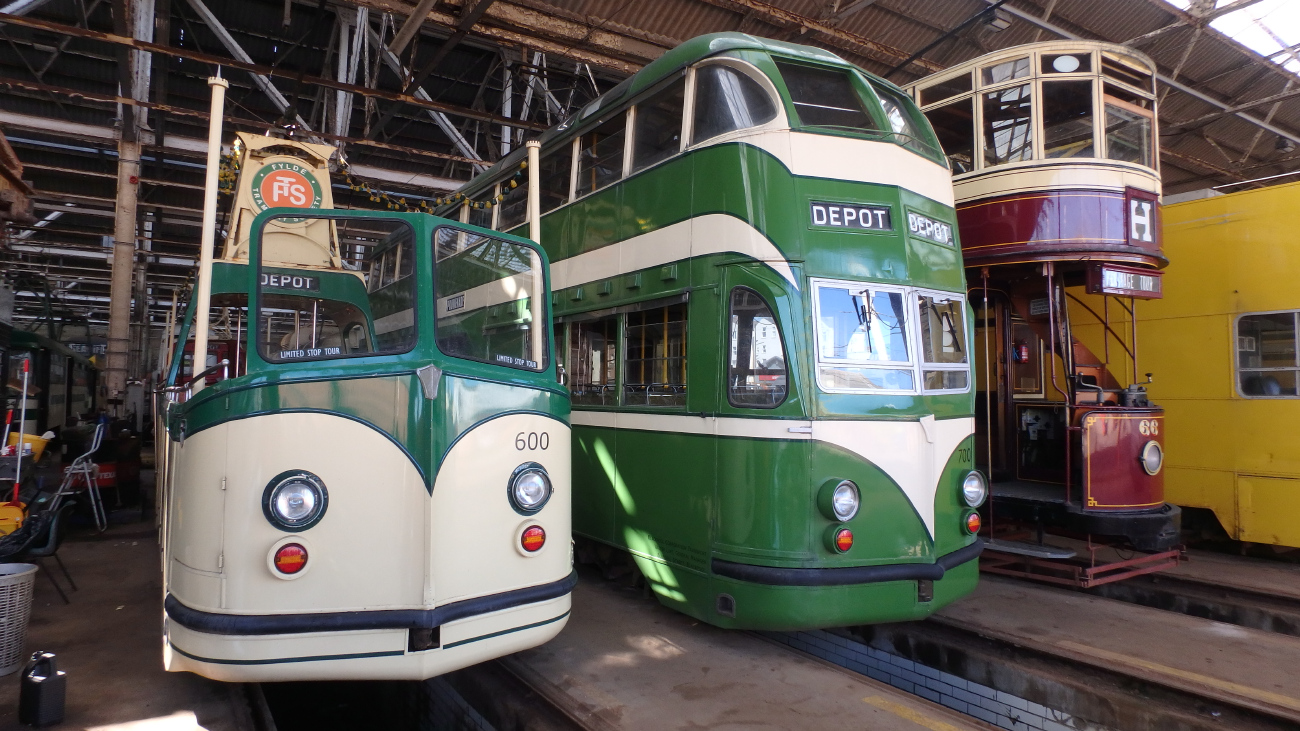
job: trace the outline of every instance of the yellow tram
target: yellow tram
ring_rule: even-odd
[[[1164,244],[1171,258],[1163,299],[1144,303],[1137,315],[1143,369],[1158,374],[1150,393],[1165,407],[1168,444],[1166,498],[1182,506],[1211,509],[1231,539],[1300,548],[1300,441],[1294,432],[1300,421],[1299,363],[1297,359],[1300,259],[1294,240],[1300,208],[1300,182],[1167,204],[1164,209]]]
[[[545,254],[530,241],[423,214],[329,210],[328,147],[243,135],[242,166],[225,254],[212,267],[210,300],[217,339],[228,338],[225,359],[185,380],[178,375],[190,329],[195,329],[195,352],[208,353],[202,291],[179,326],[160,423],[165,595],[165,667],[227,681],[426,678],[546,642],[564,627],[576,578],[571,569],[569,399],[557,382],[550,338]]]

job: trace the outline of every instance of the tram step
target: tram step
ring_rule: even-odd
[[[1074,550],[1055,546],[1019,541],[1012,541],[996,539],[992,539],[985,542],[985,551],[1004,553],[1027,556],[1036,558],[1058,560],[1073,558],[1077,554]]]

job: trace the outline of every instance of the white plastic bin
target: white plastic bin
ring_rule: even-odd
[[[32,606],[34,581],[37,565],[24,563],[0,564],[0,677],[20,670],[26,658],[24,654],[27,629]]]

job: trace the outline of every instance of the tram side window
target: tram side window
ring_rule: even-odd
[[[728,400],[733,406],[757,408],[774,408],[784,401],[787,391],[787,359],[776,320],[767,304],[756,292],[743,288],[732,290],[730,322],[730,353],[728,373]]]
[[[1092,81],[1088,79],[1075,80],[1044,81],[1042,85],[1042,103],[1044,151],[1045,158],[1094,157],[1093,128]]]
[[[883,390],[910,391],[914,389],[914,376],[908,346],[907,320],[903,292],[870,289],[857,285],[823,284],[816,288],[817,303],[818,379],[823,388],[833,390]]]
[[[914,115],[914,107],[910,100],[882,85],[873,82],[872,86],[876,93],[884,111],[887,122],[891,130],[900,137],[903,146],[925,155],[933,154],[930,141],[930,136]]]
[[[572,164],[572,148],[569,143],[559,148],[549,152],[540,158],[539,180],[540,196],[540,213],[546,213],[569,202]]]
[[[964,390],[968,384],[968,354],[963,301],[959,298],[923,295],[918,297],[919,313],[919,326],[922,344],[923,385],[926,390]]]
[[[728,132],[760,125],[772,120],[777,115],[777,109],[772,99],[759,83],[739,70],[723,64],[711,64],[697,68],[695,79],[695,101],[692,132],[692,144],[696,144]]]
[[[467,223],[485,228],[492,228],[493,206],[489,205],[495,195],[492,187],[480,193],[471,201],[464,206],[465,216],[462,220]]]
[[[933,127],[954,174],[970,172],[974,170],[975,131],[974,126],[974,98],[967,98],[927,111],[926,115]]]
[[[633,163],[633,172],[649,167],[676,154],[680,151],[684,103],[685,81],[682,77],[636,106]]]
[[[1237,344],[1239,385],[1242,395],[1250,397],[1294,397],[1298,395],[1297,385],[1300,362],[1298,358],[1296,312],[1244,315],[1237,322]]]
[[[1105,84],[1105,104],[1107,157],[1111,159],[1132,162],[1149,167],[1153,167],[1152,150],[1152,123],[1151,100],[1125,91],[1110,84]]]
[[[262,357],[271,364],[367,355],[384,355],[408,352],[416,343],[413,233],[408,225],[399,220],[369,218],[333,219],[340,238],[374,243],[364,249],[356,270],[349,265],[336,269],[294,267],[289,262],[271,261],[265,245],[260,273],[257,340]]]
[[[213,294],[211,298],[211,317],[209,327],[209,354],[207,367],[217,364],[223,358],[230,362],[228,377],[235,377],[246,373],[247,345],[247,337],[249,328],[248,311],[248,292]],[[218,373],[207,378],[209,384],[217,382],[222,374]]]
[[[616,379],[618,315],[611,315],[597,320],[573,322],[570,327],[569,358],[569,382],[573,404],[614,406],[618,403]]]
[[[527,215],[527,180],[512,180],[502,183],[501,189],[504,196],[498,206],[496,230],[503,231],[509,231],[525,222]],[[511,187],[512,183],[516,187]]]
[[[969,92],[973,89],[972,82],[972,75],[968,72],[959,76],[939,82],[920,91],[920,103],[923,107],[964,93]]]
[[[537,252],[527,246],[445,226],[437,229],[434,235],[434,286],[437,347],[446,355],[471,360],[539,372],[547,367],[550,329],[547,316],[541,259]]]
[[[1025,84],[983,94],[983,124],[984,166],[990,166],[1032,159],[1033,146],[1032,129],[1031,85]]]
[[[624,146],[626,127],[626,114],[619,115],[582,135],[579,142],[578,176],[576,194],[581,196],[600,189],[622,178],[624,155]]]
[[[981,71],[982,85],[987,86],[1030,76],[1030,61],[1028,57],[1022,57],[1014,60],[1007,61],[983,68]]]
[[[682,303],[668,306],[628,313],[626,317],[625,336],[624,404],[646,406],[686,406],[686,361],[687,305]]]

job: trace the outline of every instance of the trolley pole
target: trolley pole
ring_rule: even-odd
[[[219,76],[207,79],[212,92],[205,186],[205,194],[202,221],[199,268],[196,295],[196,310],[194,323],[195,339],[192,374],[198,374],[206,369],[208,343],[213,252],[214,247],[223,113],[225,92],[229,85],[227,81]],[[202,390],[206,383],[206,377],[192,384],[192,394]]]
[[[531,359],[540,366],[545,358],[545,344],[547,340],[547,326],[544,320],[545,307],[544,296],[544,285],[545,275],[538,255],[534,254],[530,256],[534,274],[532,291],[530,295],[530,315],[532,326],[532,336],[530,340]],[[540,140],[528,140],[526,144],[528,177],[527,204],[530,238],[540,245],[541,228],[540,221]]]

